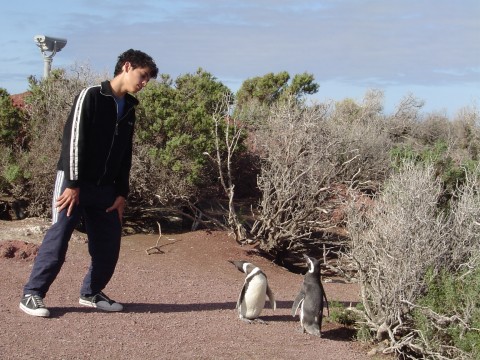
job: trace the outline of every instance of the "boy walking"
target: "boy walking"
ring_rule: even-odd
[[[60,159],[57,165],[57,174],[53,198],[52,225],[45,235],[34,263],[30,277],[23,290],[23,295],[19,307],[26,313],[33,316],[48,317],[50,313],[43,300],[64,263],[70,238],[82,215],[85,222],[88,239],[88,248],[91,259],[91,264],[84,278],[79,301],[81,305],[97,308],[106,311],[123,311],[123,306],[111,299],[102,292],[112,277],[118,260],[120,250],[122,218],[126,200],[129,190],[129,176],[132,158],[132,145],[135,117],[135,107],[139,101],[130,93],[135,93],[143,89],[151,78],[157,78],[158,68],[150,56],[138,50],[129,49],[119,56],[114,71],[114,78],[99,85],[86,88],[76,97],[64,129]]]

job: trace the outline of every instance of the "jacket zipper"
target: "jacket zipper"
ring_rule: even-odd
[[[122,117],[122,118],[116,120],[115,128],[110,147],[107,157],[105,161],[104,173],[102,175],[98,180],[97,185],[99,186],[101,183],[107,172],[107,166],[109,158],[110,158],[113,147],[115,141],[115,137],[118,136],[118,128],[120,121],[128,115],[133,108],[132,106],[131,108],[127,110],[127,111]],[[114,100],[117,111],[117,117],[118,115],[118,105],[115,100],[116,99],[112,99]],[[110,96],[112,95],[107,95]]]

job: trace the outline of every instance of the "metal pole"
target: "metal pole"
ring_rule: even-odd
[[[52,59],[53,61],[52,56],[45,56],[44,54],[44,79],[47,79],[50,73],[51,69]]]

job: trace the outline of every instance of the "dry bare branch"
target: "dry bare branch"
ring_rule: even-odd
[[[162,249],[161,251],[161,247],[166,245],[168,244],[160,245],[159,244],[160,240],[162,236],[161,226],[159,222],[157,222],[159,233],[159,235],[156,242],[156,245],[148,248],[145,250],[148,256],[149,255],[156,253],[164,253]],[[176,240],[170,239],[167,240],[175,241]]]

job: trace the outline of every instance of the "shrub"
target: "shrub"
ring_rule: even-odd
[[[14,148],[21,147],[23,143],[23,132],[21,131],[24,123],[24,117],[22,112],[14,106],[9,93],[4,89],[0,88],[0,145],[7,146]]]
[[[349,99],[336,103],[334,111],[329,114],[327,122],[323,125],[332,139],[332,153],[337,155],[331,159],[336,162],[336,167],[344,169],[337,174],[336,181],[341,182],[353,181],[357,184],[367,184],[375,186],[384,181],[390,170],[390,160],[388,154],[393,144],[389,137],[387,123],[382,113],[383,107],[383,93],[371,90],[366,93],[362,102],[358,104]]]
[[[425,287],[425,274],[428,268],[435,267],[444,257],[447,239],[445,235],[446,229],[442,214],[438,212],[437,202],[441,194],[440,182],[434,178],[434,170],[432,166],[423,167],[407,162],[400,172],[392,175],[387,181],[371,208],[359,209],[354,206],[349,210],[347,227],[351,237],[350,256],[357,265],[366,322],[378,340],[389,339],[394,350],[398,338],[408,333],[408,309],[405,305],[405,301],[413,303]]]
[[[427,348],[429,353],[448,358],[463,359],[480,359],[480,302],[478,298],[478,289],[480,289],[480,268],[478,264],[475,268],[457,273],[452,273],[443,269],[436,277],[432,271],[427,274],[427,290],[424,296],[418,300],[418,306],[414,313],[414,326],[422,335],[424,342],[421,346]]]
[[[304,240],[309,238],[314,228],[322,226],[322,212],[321,205],[328,194],[328,187],[337,170],[334,163],[333,145],[337,140],[329,136],[323,125],[325,120],[325,113],[321,107],[304,107],[293,99],[292,101],[280,102],[272,106],[270,113],[256,133],[258,142],[263,147],[259,152],[262,161],[261,172],[257,181],[261,196],[258,213],[251,231],[253,237],[260,242],[260,248],[274,256],[277,263],[282,264],[285,256],[294,251],[301,251],[304,245]]]
[[[336,301],[329,301],[329,320],[333,321],[346,326],[351,326],[355,324],[359,319],[357,314],[344,306],[340,302]]]
[[[465,182],[457,187],[448,207],[439,208],[439,200],[442,194],[440,183],[431,164],[414,164],[408,161],[397,173],[392,175],[370,208],[359,208],[352,204],[348,216],[348,229],[351,236],[351,257],[357,265],[362,297],[364,322],[379,341],[387,338],[390,345],[383,351],[394,352],[401,356],[442,358],[436,349],[462,355],[465,351],[479,351],[473,345],[478,338],[478,271],[480,248],[480,165],[465,173]],[[438,328],[447,324],[445,331]],[[451,322],[454,327],[448,328]]]
[[[406,161],[424,165],[431,164],[434,166],[435,172],[441,181],[444,190],[443,199],[443,204],[452,197],[456,188],[464,183],[466,174],[465,169],[471,171],[475,168],[477,161],[469,159],[461,159],[456,161],[453,157],[454,149],[443,140],[438,140],[432,144],[422,147],[413,148],[412,144],[397,144],[391,149],[390,154],[393,167],[398,170]]]
[[[217,177],[209,160],[205,153],[211,153],[215,148],[214,124],[213,115],[217,107],[223,100],[225,94],[230,92],[226,87],[208,72],[199,69],[193,74],[185,74],[180,76],[174,81],[167,75],[162,75],[160,81],[151,83],[138,95],[140,102],[137,126],[137,147],[142,148],[137,152],[149,156],[153,171],[160,171],[168,174],[169,181],[165,181],[164,175],[151,174],[148,171],[136,174],[145,176],[143,180],[137,179],[137,183],[148,183],[152,195],[156,194],[166,201],[190,200],[200,193],[208,193],[212,186],[217,185]],[[141,163],[134,166],[142,167]],[[182,194],[181,190],[187,191]]]

